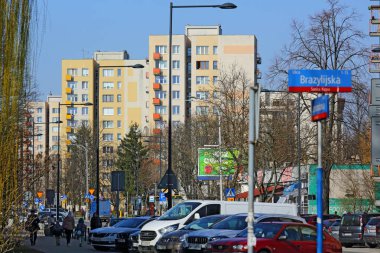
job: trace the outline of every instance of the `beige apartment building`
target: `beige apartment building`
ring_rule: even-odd
[[[198,115],[212,113],[216,113],[208,101],[213,96],[218,96],[218,93],[213,91],[218,82],[218,77],[222,71],[227,73],[234,66],[245,71],[248,78],[253,81],[255,72],[254,68],[255,40],[255,36],[251,35],[222,35],[221,25],[215,26],[185,26],[185,35],[173,35],[172,41],[172,118],[174,127],[179,122],[185,122],[186,118],[190,117],[194,114]],[[169,58],[168,41],[168,35],[151,35],[149,38],[149,57],[150,65],[149,70],[151,78],[150,92],[152,95],[152,104],[150,116],[150,127],[155,134],[160,133],[160,127],[167,124],[168,112],[168,62]]]

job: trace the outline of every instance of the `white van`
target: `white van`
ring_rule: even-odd
[[[157,241],[161,238],[163,234],[179,229],[190,223],[195,219],[216,214],[229,214],[248,213],[248,202],[234,202],[205,200],[189,200],[184,202],[180,203],[173,207],[156,220],[145,225],[141,230],[139,238],[139,252],[146,251],[152,251]],[[297,208],[295,204],[287,204],[267,203],[255,202],[255,213],[265,213],[269,214],[273,213],[278,214],[284,214],[297,216]]]

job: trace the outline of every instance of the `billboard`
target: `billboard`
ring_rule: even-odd
[[[318,93],[347,92],[352,92],[351,71],[349,70],[308,70],[304,69],[302,70],[288,70],[288,88],[289,92],[314,92]]]
[[[226,176],[230,176],[234,174],[236,169],[236,164],[233,158],[233,155],[238,156],[239,152],[235,149],[232,153],[223,149],[219,150],[218,148],[198,148],[198,180],[215,180],[219,179],[220,171],[220,167],[222,171],[222,174]],[[221,164],[219,161],[219,153],[221,157]]]

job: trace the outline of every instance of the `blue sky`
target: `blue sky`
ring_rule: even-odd
[[[61,65],[61,59],[73,59],[90,58],[95,50],[110,51],[128,50],[131,59],[145,59],[148,55],[148,39],[150,34],[168,34],[169,26],[169,0],[38,0],[37,25],[34,33],[33,54],[34,67],[32,72],[40,95],[40,99],[45,100],[49,92],[60,95]],[[238,9],[226,10],[206,8],[202,9],[175,9],[173,15],[173,34],[183,34],[185,25],[210,25],[221,24],[224,34],[255,34],[258,39],[258,47],[263,63],[260,67],[264,74],[274,58],[280,51],[283,45],[289,43],[290,33],[290,25],[293,20],[306,21],[309,16],[326,7],[328,3],[324,0],[191,0],[174,0],[174,5],[221,4],[225,2],[231,2],[237,5]],[[368,0],[341,0],[342,4],[354,9],[361,15],[361,19],[356,26],[367,34],[369,15],[368,7],[372,2]],[[372,41],[368,39],[368,47]]]

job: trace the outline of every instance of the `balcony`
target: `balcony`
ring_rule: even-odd
[[[154,113],[153,115],[153,119],[156,121],[161,120],[161,115],[158,113]]]
[[[72,81],[73,80],[73,76],[69,75],[66,75],[66,81]]]
[[[161,54],[159,53],[153,53],[153,59],[156,60],[160,60],[161,58]]]
[[[161,84],[159,83],[153,83],[153,89],[156,90],[161,90]]]
[[[153,130],[153,134],[156,135],[162,134],[161,133],[161,129],[157,128],[154,128]]]
[[[72,128],[70,127],[66,127],[66,133],[71,133],[72,132]]]
[[[66,105],[74,103],[72,101],[68,100],[66,101],[65,102]]]
[[[161,69],[159,68],[153,68],[153,74],[156,75],[160,75],[161,73]]]
[[[66,94],[71,94],[73,90],[71,89],[73,88],[66,88],[65,90]]]
[[[72,120],[73,119],[73,115],[71,114],[67,114],[66,117],[67,120]]]
[[[161,105],[161,99],[157,98],[153,98],[153,104],[156,105]]]

